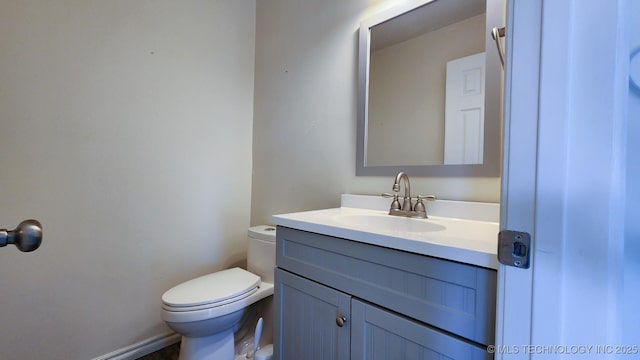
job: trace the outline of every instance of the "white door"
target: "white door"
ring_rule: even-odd
[[[538,35],[541,16],[539,1],[517,2],[511,0],[508,4],[506,47],[505,88],[504,142],[500,228],[526,232],[532,235],[531,255],[535,246],[534,222],[535,218],[537,145],[538,97],[539,74],[538,70],[540,53]],[[521,350],[520,345],[531,344],[533,270],[516,268],[500,264],[498,270],[498,286],[496,320],[496,347],[488,351],[495,351],[495,360],[529,359]],[[518,33],[514,32],[513,21],[518,21]],[[530,46],[517,46],[529,43]]]
[[[447,62],[446,71],[445,118],[445,139],[444,164],[479,164],[483,162],[485,85],[485,53],[480,53]]]
[[[640,323],[637,308],[640,291],[638,276],[640,265],[640,249],[637,245],[639,202],[628,195],[639,194],[638,172],[633,173],[631,164],[636,164],[633,139],[637,139],[637,113],[632,115],[632,99],[629,95],[629,18],[619,14],[629,14],[636,2],[625,0],[583,2],[578,7],[568,2],[538,0],[525,2],[510,0],[508,7],[503,179],[501,229],[525,231],[532,235],[531,268],[521,269],[501,265],[498,270],[498,293],[496,337],[495,358],[499,360],[565,358],[596,359],[637,358]],[[613,30],[602,34],[601,27]],[[599,28],[591,26],[597,20]]]

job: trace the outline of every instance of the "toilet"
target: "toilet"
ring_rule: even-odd
[[[162,318],[171,329],[182,335],[179,360],[197,360],[233,360],[235,355],[234,340],[234,333],[240,326],[251,305],[272,295],[274,290],[275,244],[275,228],[271,226],[262,225],[249,228],[248,237],[247,270],[237,267],[202,276],[182,283],[165,292],[162,296]],[[265,330],[270,330],[270,326],[265,326]]]

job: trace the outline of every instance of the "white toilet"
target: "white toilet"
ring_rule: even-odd
[[[162,318],[171,329],[182,335],[179,360],[211,360],[234,360],[234,333],[240,325],[241,320],[251,305],[272,295],[274,290],[273,282],[275,262],[275,227],[263,225],[249,228],[248,238],[247,270],[236,268],[229,269],[206,275],[180,284],[165,292],[162,297]]]

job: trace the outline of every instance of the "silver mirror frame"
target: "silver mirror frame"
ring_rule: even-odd
[[[368,97],[369,87],[370,33],[371,28],[377,25],[435,1],[448,1],[446,0],[413,0],[383,12],[361,22],[359,32],[358,89],[358,108],[357,123],[356,176],[392,176],[401,171],[417,176],[442,177],[499,177],[501,168],[502,130],[502,94],[503,72],[495,44],[491,37],[491,29],[496,26],[502,26],[505,22],[505,0],[486,0],[486,30],[485,34],[486,72],[485,89],[487,93],[500,94],[496,96],[487,96],[485,106],[484,153],[483,164],[455,165],[444,165],[366,166],[367,141]]]

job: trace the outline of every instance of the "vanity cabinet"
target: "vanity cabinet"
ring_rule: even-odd
[[[334,237],[279,226],[277,231],[275,285],[275,325],[274,342],[276,359],[432,359],[441,356],[453,359],[492,359],[492,355],[486,352],[486,345],[493,344],[494,330],[496,275],[494,270]]]

